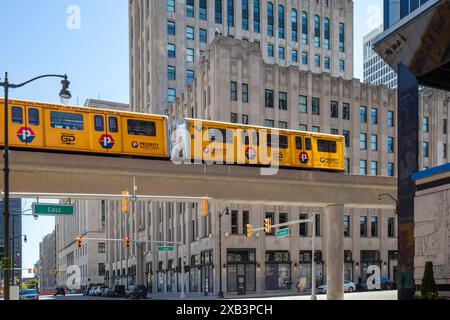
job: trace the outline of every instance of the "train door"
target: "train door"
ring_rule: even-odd
[[[90,140],[91,146],[91,150],[99,153],[103,153],[107,152],[112,146],[113,142],[107,134],[105,119],[105,115],[100,112],[90,113],[89,114],[91,129]]]
[[[44,146],[44,136],[42,110],[41,108],[29,107],[22,105],[16,105],[12,104],[9,108],[9,141],[11,146],[26,147],[33,147],[38,148]]]
[[[311,168],[313,163],[312,164],[311,157],[311,150],[307,150],[305,140],[307,139],[306,137],[298,136],[294,136],[294,140],[295,146],[292,148],[293,152],[292,154],[293,158],[292,162],[296,167],[307,168]],[[310,146],[310,141],[309,144]]]
[[[107,152],[114,153],[120,153],[123,151],[122,136],[122,129],[120,126],[119,116],[115,115],[106,115],[106,134],[109,140],[110,146],[110,147]]]
[[[237,163],[242,164],[258,164],[258,153],[259,139],[259,135],[257,131],[253,129],[239,129],[238,132],[236,154]]]

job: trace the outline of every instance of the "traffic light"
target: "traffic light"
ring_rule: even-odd
[[[251,238],[252,236],[252,226],[251,224],[247,224],[246,227],[246,234],[247,238]]]
[[[129,248],[130,244],[130,239],[128,235],[126,235],[124,239],[124,243],[126,248]]]
[[[37,268],[33,268],[33,273],[37,273]]]
[[[81,248],[81,240],[82,238],[79,234],[76,238],[76,240],[77,248]]]
[[[269,219],[265,219],[264,222],[264,227],[265,233],[270,233],[271,231],[271,220]]]
[[[207,217],[208,215],[208,201],[206,199],[202,199],[204,200],[201,200],[201,211],[202,217]]]
[[[121,206],[121,213],[124,213],[122,214],[128,213],[128,199],[129,193],[127,191],[123,191],[122,193]]]
[[[28,268],[28,272],[29,274],[33,273],[33,269],[32,268]]]

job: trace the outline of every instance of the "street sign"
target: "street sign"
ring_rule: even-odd
[[[61,215],[65,216],[66,215],[73,215],[74,213],[74,206],[72,205],[50,204],[38,203],[33,203],[32,206],[32,210],[33,214],[38,215],[58,216]]]
[[[289,228],[284,228],[286,229],[277,230],[276,233],[276,237],[279,238],[286,237],[290,235],[289,230]]]
[[[158,246],[157,249],[158,252],[167,252],[174,251],[174,246]]]

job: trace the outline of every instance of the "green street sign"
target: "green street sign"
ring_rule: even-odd
[[[74,213],[74,206],[72,205],[49,204],[38,203],[33,203],[32,206],[32,210],[33,214],[38,215],[58,216],[61,215],[65,216],[66,215],[73,215]]]
[[[174,251],[174,246],[158,246],[157,249],[158,252],[169,252]]]
[[[284,228],[286,229],[277,230],[276,233],[276,237],[279,238],[286,237],[290,235],[289,230],[289,228]]]

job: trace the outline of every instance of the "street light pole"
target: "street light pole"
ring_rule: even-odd
[[[311,267],[312,271],[311,286],[312,284],[311,293],[311,300],[317,300],[316,293],[316,277],[315,270],[316,266],[315,257],[315,252],[316,232],[316,218],[315,213],[313,213],[312,232],[312,263]]]
[[[223,214],[229,215],[229,209],[228,207],[223,210],[223,211],[219,213],[219,269],[218,267],[219,273],[219,289],[218,296],[219,300],[224,298],[224,294],[222,288],[222,237],[222,218]]]
[[[61,85],[62,83],[62,89],[59,94],[62,99],[71,99],[71,92],[68,90],[70,83],[67,79],[67,75],[61,75],[51,74],[39,76],[17,85],[9,83],[8,74],[9,73],[5,72],[5,78],[3,82],[0,82],[0,86],[4,87],[4,165],[3,169],[4,173],[4,190],[3,207],[4,229],[4,264],[9,265],[9,219],[10,215],[9,208],[9,171],[10,173],[9,164],[9,109],[8,111],[9,88],[13,89],[22,87],[29,83],[42,78],[53,77],[62,78]],[[9,268],[5,268],[4,273],[4,300],[10,300],[10,277]]]

